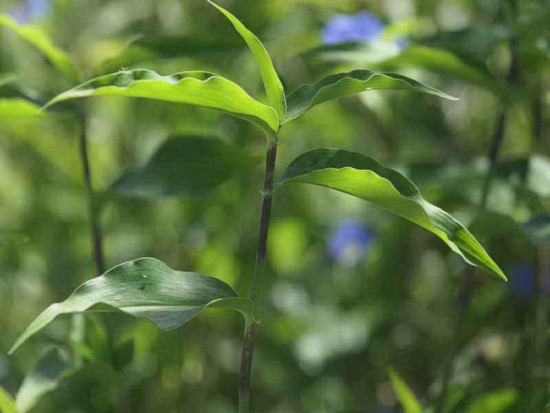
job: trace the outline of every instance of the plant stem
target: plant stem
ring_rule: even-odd
[[[272,206],[272,192],[277,150],[277,136],[274,136],[269,145],[266,156],[264,183],[262,194],[262,205],[260,223],[255,265],[250,295],[250,299],[256,304],[261,288],[261,280],[263,275],[267,253],[267,242]],[[248,413],[249,409],[251,372],[255,336],[256,338],[259,322],[254,320],[247,323],[245,333],[243,344],[240,375],[239,380],[239,413]]]
[[[89,218],[92,231],[93,255],[97,273],[101,276],[105,271],[103,245],[103,236],[101,227],[99,221],[99,211],[95,200],[92,183],[92,177],[88,153],[87,120],[85,114],[79,117],[80,128],[79,143],[80,151],[80,155],[83,171],[89,214]]]

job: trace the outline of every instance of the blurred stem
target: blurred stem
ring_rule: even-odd
[[[267,253],[267,242],[272,206],[272,193],[277,150],[277,134],[270,141],[267,149],[264,182],[262,194],[262,205],[259,231],[255,265],[250,295],[250,299],[254,302],[256,309],[261,287],[261,282],[264,270]],[[247,323],[243,343],[240,375],[239,380],[239,413],[249,413],[250,388],[254,343],[259,325],[258,321],[253,320]]]
[[[92,231],[93,255],[97,273],[99,275],[105,273],[103,245],[103,235],[99,220],[99,209],[95,199],[92,183],[92,177],[88,153],[87,119],[85,115],[79,116],[80,128],[80,137],[79,141],[81,164],[82,164],[85,187],[88,205],[89,219]]]

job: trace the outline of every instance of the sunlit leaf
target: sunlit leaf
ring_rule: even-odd
[[[93,96],[118,96],[137,97],[183,103],[217,109],[248,120],[262,127],[276,131],[279,126],[277,114],[273,109],[255,100],[236,84],[220,76],[206,72],[182,72],[167,76],[160,75],[153,71],[141,69],[125,70],[93,79],[63,93],[52,99],[45,107],[48,107],[59,102],[71,99]]]
[[[46,114],[40,111],[40,107],[37,105],[25,99],[19,98],[0,98],[0,119],[2,122],[7,121],[22,120],[36,118],[45,118]]]
[[[168,196],[191,196],[202,195],[212,190],[233,176],[242,163],[241,155],[233,148],[217,139],[203,137],[185,136],[175,136],[166,140],[155,153],[147,164],[141,168],[123,175],[113,186],[115,190],[123,194],[149,197]]]
[[[70,58],[66,53],[54,45],[49,36],[38,27],[31,25],[20,25],[6,14],[0,14],[0,25],[8,28],[16,33],[35,47],[60,71],[71,81],[77,81],[79,76],[77,71]]]
[[[510,411],[510,409],[518,399],[518,392],[514,389],[505,389],[484,394],[478,397],[468,404],[468,408],[464,411],[467,413],[476,413],[480,412],[487,413],[504,413]]]
[[[304,85],[291,92],[287,99],[287,115],[285,122],[295,119],[311,108],[327,101],[360,92],[378,89],[406,90],[426,93],[449,99],[456,100],[456,99],[436,89],[404,76],[391,73],[374,72],[369,70],[357,70],[346,73],[342,73],[329,76],[316,83]]]
[[[33,371],[26,375],[20,388],[16,396],[16,407],[20,413],[25,413],[29,411],[39,403],[42,397],[58,388],[62,379],[71,373],[74,369],[58,349],[51,349],[44,354]]]
[[[4,389],[0,386],[0,413],[19,413],[16,409],[15,403],[13,399],[9,393]]]
[[[455,252],[461,256],[470,264],[480,267],[502,279],[507,279],[502,271],[468,230],[448,213],[426,201],[412,182],[396,171],[383,166],[373,159],[362,154],[334,149],[318,149],[301,155],[291,163],[284,175],[277,184],[277,188],[286,183],[306,183],[331,188],[371,202],[430,231],[439,237]]]
[[[388,373],[390,377],[394,390],[396,393],[400,403],[404,410],[404,413],[422,413],[423,411],[421,405],[417,399],[413,392],[404,380],[400,376],[397,372],[392,369],[389,369]]]
[[[220,6],[209,0],[210,3],[225,15],[237,31],[244,39],[252,53],[259,67],[268,99],[270,104],[276,111],[281,120],[285,118],[286,112],[285,94],[284,89],[273,65],[271,58],[261,41],[249,30],[232,14]]]
[[[10,354],[16,350],[30,337],[48,325],[59,315],[89,311],[120,311],[138,317],[147,318],[163,330],[174,329],[186,323],[208,307],[224,308],[239,311],[247,318],[252,318],[252,304],[250,300],[238,297],[236,292],[227,284],[215,278],[196,273],[175,271],[157,259],[151,258],[140,258],[114,267],[101,276],[82,284],[65,301],[51,305],[34,320],[17,340],[11,349]]]

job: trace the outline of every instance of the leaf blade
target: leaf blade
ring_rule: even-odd
[[[90,280],[80,286],[63,302],[50,305],[33,321],[16,341],[8,354],[15,352],[25,341],[48,325],[59,315],[89,311],[109,311],[118,310],[131,315],[148,319],[164,330],[171,330],[186,323],[212,304],[219,307],[224,299],[232,299],[223,307],[240,312],[247,318],[252,318],[252,313],[243,313],[252,310],[251,304],[247,304],[248,299],[238,297],[236,292],[228,285],[220,280],[197,273],[175,271],[162,262],[153,258],[140,258],[114,267],[101,276]]]
[[[4,388],[0,387],[0,413],[19,413],[16,409],[15,403],[12,397],[11,396]]]
[[[456,98],[429,86],[410,78],[398,74],[383,72],[375,72],[368,70],[355,70],[350,72],[335,74],[327,77],[316,83],[303,85],[296,89],[287,96],[287,115],[283,123],[286,123],[300,116],[308,110],[316,106],[329,100],[336,99],[347,95],[374,89],[383,89],[406,90],[426,93],[452,100],[456,100]]]
[[[269,103],[276,111],[281,121],[286,117],[286,104],[284,88],[277,74],[270,56],[266,49],[257,36],[244,26],[232,13],[213,2],[209,0],[209,3],[220,11],[231,23],[247,44],[257,63],[260,71]]]
[[[55,46],[47,34],[41,28],[31,25],[20,25],[14,20],[6,14],[0,14],[0,25],[9,29],[28,42],[41,52],[51,63],[71,81],[78,81],[79,75],[70,57],[62,50]]]
[[[421,406],[419,402],[413,392],[407,384],[395,370],[389,368],[388,372],[394,389],[403,408],[405,413],[422,413],[423,411]]]
[[[55,97],[46,104],[45,109],[64,100],[94,96],[116,96],[137,97],[181,103],[217,109],[252,122],[265,129],[276,131],[279,125],[277,115],[273,109],[253,99],[250,95],[234,82],[212,73],[204,72],[181,72],[166,76],[161,75],[151,70],[139,69],[121,71],[93,79],[63,93]]]
[[[456,253],[471,265],[477,266],[506,281],[506,277],[502,271],[468,230],[449,214],[424,199],[415,185],[407,178],[396,171],[383,166],[373,159],[362,154],[341,150],[324,148],[311,151],[301,155],[292,162],[283,176],[277,183],[276,189],[286,183],[298,182],[331,188],[373,203],[422,227],[438,236]]]
[[[149,197],[168,196],[200,196],[210,192],[233,176],[242,164],[241,155],[232,147],[217,139],[199,136],[172,136],[165,141],[153,155],[146,165],[125,174],[113,184],[113,189],[124,195]]]

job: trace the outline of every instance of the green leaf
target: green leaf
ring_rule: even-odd
[[[286,183],[306,183],[331,188],[371,202],[430,231],[439,237],[455,252],[471,265],[478,266],[496,276],[506,280],[502,271],[468,230],[448,213],[426,201],[421,195],[417,187],[408,179],[396,171],[383,166],[370,157],[357,153],[334,149],[318,149],[301,155],[291,163],[284,175],[277,183],[277,188]]]
[[[10,73],[3,73],[5,74],[0,74],[0,87],[11,83],[15,81],[16,77],[14,74]]]
[[[20,413],[25,413],[33,409],[45,395],[55,390],[59,386],[61,381],[75,370],[69,363],[67,359],[58,349],[53,348],[46,352],[32,372],[26,375],[20,388],[16,396],[16,407]]]
[[[71,81],[78,81],[79,75],[69,56],[63,51],[54,45],[49,36],[38,27],[31,25],[20,25],[6,14],[0,14],[0,25],[9,28],[36,48],[61,72]]]
[[[484,64],[473,60],[469,60],[447,50],[436,48],[416,45],[408,48],[398,55],[379,63],[381,68],[407,67],[413,67],[433,72],[444,76],[448,76],[463,80],[494,90],[497,86],[497,82],[491,75]]]
[[[410,388],[397,372],[392,369],[387,370],[392,383],[392,385],[403,408],[405,413],[422,413],[423,411],[421,405]]]
[[[206,72],[182,72],[167,76],[160,75],[153,71],[141,69],[125,70],[93,79],[63,93],[55,97],[46,104],[46,108],[61,101],[92,96],[118,96],[137,97],[183,103],[217,109],[250,121],[264,128],[277,131],[279,126],[277,114],[272,108],[257,101],[245,92],[240,86],[220,76]]]
[[[124,175],[113,185],[114,189],[123,194],[150,197],[155,198],[161,196],[193,196],[202,195],[212,190],[233,176],[241,165],[241,155],[233,148],[217,139],[191,136],[175,136],[167,139],[160,147],[144,167]]]
[[[18,339],[10,350],[10,354],[17,350],[26,340],[44,328],[59,315],[89,311],[120,311],[138,317],[147,318],[163,330],[174,329],[186,323],[208,307],[232,309],[241,312],[247,320],[252,319],[252,302],[248,299],[238,297],[235,291],[228,285],[220,280],[197,273],[175,271],[159,260],[152,258],[140,258],[114,267],[101,276],[86,282],[76,289],[65,301],[51,305],[34,320]]]
[[[0,413],[19,413],[16,409],[15,403],[13,399],[7,391],[1,387],[0,388]]]
[[[269,103],[276,111],[281,121],[286,117],[286,106],[284,89],[273,65],[271,58],[261,41],[249,30],[232,14],[220,6],[209,0],[209,3],[216,7],[219,11],[223,13],[246,42],[256,61],[259,67],[263,81]]]
[[[311,108],[327,101],[355,93],[378,89],[406,90],[426,93],[453,100],[457,99],[436,89],[402,75],[390,73],[375,72],[368,70],[356,70],[350,72],[331,75],[314,84],[307,84],[302,86],[291,92],[287,99],[287,116],[284,123],[288,122],[299,117],[305,112]]]
[[[513,389],[505,389],[484,394],[478,397],[470,403],[465,411],[467,413],[476,413],[480,412],[487,413],[504,413],[510,411],[511,407],[515,404],[519,397],[517,390]]]
[[[25,119],[40,118],[46,118],[46,114],[40,111],[40,107],[25,99],[19,98],[0,98],[0,118],[1,122]]]

